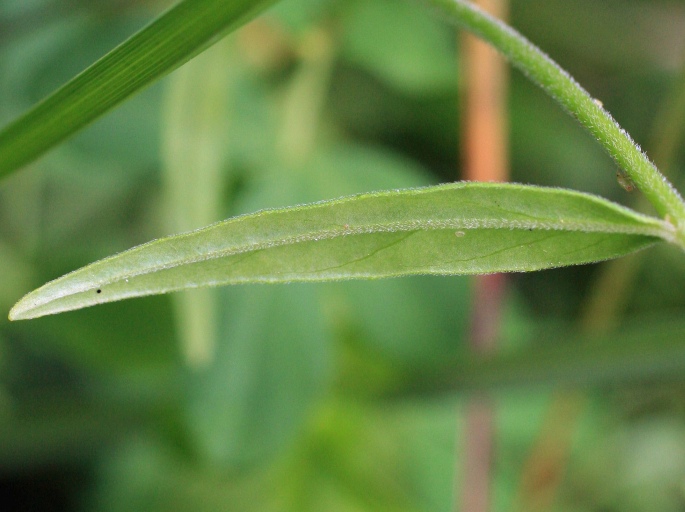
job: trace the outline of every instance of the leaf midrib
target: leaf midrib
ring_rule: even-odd
[[[309,232],[285,238],[276,238],[248,244],[243,244],[230,248],[210,251],[198,257],[185,257],[160,265],[152,265],[138,272],[124,273],[109,280],[100,281],[102,286],[126,279],[158,272],[182,265],[197,263],[265,250],[266,249],[322,240],[329,240],[341,237],[381,233],[391,233],[461,229],[468,230],[523,230],[620,234],[665,238],[662,230],[655,227],[647,227],[641,228],[622,225],[612,225],[613,230],[603,223],[581,223],[572,224],[560,222],[552,223],[512,221],[503,225],[496,221],[465,219],[456,219],[452,221],[419,221],[412,223],[375,224],[358,228],[340,228]],[[160,239],[130,250],[132,251],[143,250],[153,244],[164,242],[169,239]],[[121,257],[122,252],[100,262],[104,263],[111,259]],[[190,232],[187,236],[191,236],[196,232]]]

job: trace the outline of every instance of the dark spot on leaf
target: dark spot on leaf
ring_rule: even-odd
[[[96,293],[100,294],[101,293],[101,289],[97,289],[96,292]]]

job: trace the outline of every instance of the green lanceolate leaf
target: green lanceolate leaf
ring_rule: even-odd
[[[276,0],[184,0],[98,61],[0,132],[0,177],[36,158],[49,149],[150,83],[183,64],[205,47],[230,30],[241,26],[265,8],[273,4]]]
[[[644,216],[597,197],[568,190],[506,184],[464,182],[433,187],[364,194],[310,205],[265,211],[236,217],[193,232],[153,241],[90,265],[47,284],[24,297],[10,312],[10,319],[31,318],[127,298],[169,292],[187,288],[243,283],[274,283],[375,278],[419,274],[474,274],[533,270],[598,261],[627,254],[662,239],[672,241],[674,228],[668,223]]]

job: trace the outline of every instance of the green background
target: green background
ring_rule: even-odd
[[[471,306],[470,279],[433,277],[345,283],[231,287],[185,301],[180,294],[127,301],[12,325],[0,315],[0,506],[5,510],[450,511],[462,469],[464,411],[468,398],[461,380]],[[155,238],[261,208],[290,205],[366,191],[432,184],[460,179],[459,35],[417,4],[395,0],[285,0],[224,43],[123,104],[50,153],[0,183],[0,309],[6,311],[29,290],[92,261]],[[651,248],[629,272],[630,288],[617,299],[626,305],[604,342],[613,349],[602,360],[580,325],[602,266],[595,265],[509,276],[500,348],[504,354],[525,354],[529,365],[495,391],[497,432],[493,478],[494,510],[513,510],[532,445],[546,432],[542,420],[564,381],[582,385],[587,397],[575,422],[555,510],[682,510],[685,503],[685,394],[679,374],[681,357],[650,358],[651,348],[685,341],[685,262],[676,248]],[[510,23],[552,56],[612,113],[682,190],[683,153],[678,144],[664,155],[664,140],[681,140],[678,99],[683,93],[685,3],[661,0],[512,0]],[[164,2],[0,0],[0,123],[5,124],[151,20],[165,7]],[[617,185],[614,165],[589,135],[518,72],[512,71],[509,97],[512,181],[575,188],[633,206],[637,199]],[[523,388],[530,368],[551,368],[586,352],[598,365],[577,365],[561,377],[544,375]],[[212,354],[206,362],[193,360],[195,350]],[[216,154],[215,165],[201,160],[205,154]]]

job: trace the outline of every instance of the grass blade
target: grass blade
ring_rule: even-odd
[[[0,178],[33,160],[136,92],[184,63],[228,31],[238,28],[276,0],[184,0],[175,6],[52,94],[0,132]]]
[[[169,292],[187,288],[254,282],[270,283],[388,277],[417,274],[477,274],[512,271],[526,271],[598,261],[627,254],[662,239],[672,241],[674,228],[668,223],[639,214],[595,196],[567,190],[507,184],[464,182],[433,187],[366,194],[298,207],[265,211],[233,218],[193,232],[154,241],[90,265],[54,281],[24,297],[10,312],[10,319],[25,319],[132,297]]]

